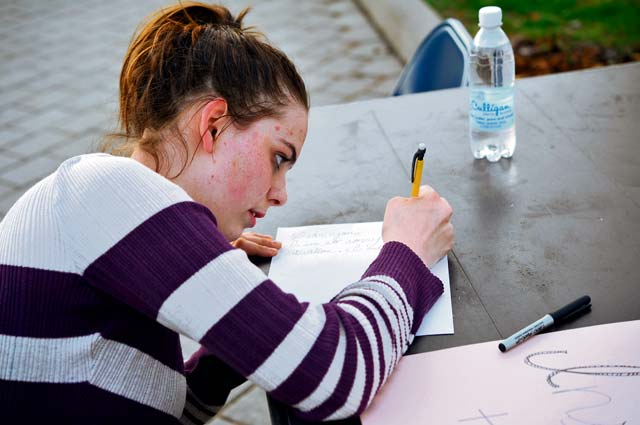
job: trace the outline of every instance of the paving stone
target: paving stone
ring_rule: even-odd
[[[50,156],[59,160],[59,161],[67,159],[71,157],[92,152],[97,152],[102,142],[104,133],[100,130],[96,130],[95,136],[89,135],[75,136],[69,135],[64,138],[62,142],[58,144],[48,152]]]
[[[23,136],[23,131],[12,126],[4,125],[6,126],[0,126],[0,148],[1,150],[4,146],[12,144]]]
[[[377,93],[381,92],[386,93],[386,96],[391,96],[392,92],[396,85],[399,77],[398,75],[392,74],[392,75],[381,77],[374,79],[374,82],[371,86],[367,87],[367,90],[371,90],[372,92]]]
[[[3,107],[0,111],[0,128],[7,126],[15,126],[21,121],[32,115],[30,111],[25,111],[22,107],[16,104],[10,104],[8,105],[3,105]]]
[[[381,57],[377,58],[369,63],[368,66],[362,68],[362,70],[368,74],[372,75],[393,76],[398,76],[402,69],[397,59],[386,56]]]
[[[69,99],[65,104],[65,107],[73,111],[86,111],[87,109],[96,108],[104,109],[108,104],[112,96],[117,94],[117,92],[112,94],[110,89],[95,90],[72,96]],[[104,87],[110,87],[105,85]]]
[[[10,156],[3,152],[0,155],[0,172],[5,169],[13,167],[16,163],[20,161],[20,159],[15,157]],[[1,194],[1,189],[0,191],[0,196]]]
[[[11,168],[0,173],[0,178],[5,181],[7,181],[17,187],[27,188],[29,185],[46,176],[56,169],[61,164],[59,160],[43,156],[44,157],[39,157],[23,162],[18,163],[15,167]]]
[[[40,113],[46,109],[56,107],[66,107],[73,97],[73,92],[61,85],[55,84],[55,85],[47,87],[37,92],[32,92],[26,95],[23,93],[21,97],[15,102],[26,110],[36,113]]]
[[[357,59],[363,59],[375,60],[376,57],[380,55],[389,55],[391,54],[386,46],[384,46],[377,42],[365,41],[358,41],[356,42],[349,43],[348,51],[350,55]]]
[[[20,102],[27,98],[32,97],[34,93],[30,90],[25,88],[24,84],[20,86],[11,85],[4,87],[0,87],[0,91],[1,95],[0,100],[2,108],[5,108],[12,104],[20,104]]]
[[[93,129],[105,129],[108,125],[108,120],[106,112],[89,110],[84,112],[79,112],[70,114],[68,120],[56,122],[52,127],[63,131],[73,135],[80,134],[86,134],[96,130]]]
[[[54,127],[71,119],[71,115],[60,108],[54,107],[50,107],[41,112],[36,115],[30,114],[30,121],[37,121],[37,124],[39,127],[46,128]],[[26,128],[33,128],[32,126],[33,122],[30,122],[29,127]]]
[[[0,220],[2,219],[13,205],[20,197],[24,192],[23,190],[7,189],[4,193],[0,193]]]
[[[6,152],[15,154],[15,156],[25,159],[39,153],[47,150],[63,142],[66,136],[63,134],[54,130],[49,130],[51,131],[30,133],[22,137],[11,145],[6,145],[5,148]]]

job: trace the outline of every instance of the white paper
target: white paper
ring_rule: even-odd
[[[280,251],[272,261],[269,274],[270,279],[285,291],[294,294],[299,300],[314,303],[327,303],[348,284],[358,281],[379,252],[382,246],[381,232],[382,222],[365,223],[339,224],[279,228],[275,239],[283,243]],[[449,275],[447,257],[443,257],[430,271],[444,283],[444,293],[425,316],[416,335],[454,334]]]

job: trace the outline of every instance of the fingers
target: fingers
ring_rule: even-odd
[[[273,248],[280,249],[282,246],[281,242],[273,240],[272,236],[256,233],[250,232],[246,232],[248,233],[243,233],[242,238],[246,239],[257,244],[258,244]]]
[[[272,236],[249,232],[244,234],[239,238],[231,243],[236,248],[241,249],[249,255],[268,257],[272,257],[277,254],[282,245],[281,242],[276,241],[271,237]]]
[[[276,255],[279,249],[269,247],[249,240],[248,239],[240,238],[232,243],[233,246],[244,251],[249,255],[267,257],[272,257]]]
[[[431,202],[439,202],[441,210],[448,221],[450,219],[453,213],[453,209],[447,200],[443,197],[438,194],[430,185],[424,185],[420,187],[419,197],[424,198]]]
[[[444,203],[443,204],[443,207],[446,215],[447,221],[451,219],[453,212],[453,210],[451,206],[447,200],[443,197],[440,197],[440,202]]]
[[[453,225],[449,222],[444,226],[442,232],[445,242],[445,248],[446,252],[448,252],[452,250],[454,245],[454,236],[455,234]]]
[[[423,185],[420,187],[419,194],[420,197],[427,196],[430,194],[435,193],[435,191],[431,186],[427,185]]]

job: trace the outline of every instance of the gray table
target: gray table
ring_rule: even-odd
[[[309,133],[299,162],[290,173],[288,185],[289,201],[286,207],[272,210],[256,230],[274,234],[277,227],[381,220],[387,199],[397,195],[409,196],[411,159],[419,141],[428,145],[423,182],[434,186],[453,206],[456,245],[449,259],[455,335],[417,337],[408,354],[500,339],[585,293],[592,297],[593,312],[563,327],[568,328],[640,319],[640,280],[636,267],[640,262],[640,62],[618,66],[518,80],[516,84],[517,146],[513,159],[492,163],[472,158],[468,144],[467,89],[455,89],[311,109]],[[274,423],[303,423],[290,417],[288,409],[269,400]]]

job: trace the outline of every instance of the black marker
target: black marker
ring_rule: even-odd
[[[589,296],[584,296],[554,312],[546,315],[530,325],[522,329],[500,343],[499,348],[500,352],[505,352],[515,346],[523,342],[532,336],[553,325],[576,317],[581,314],[588,312],[591,308],[591,300]]]

